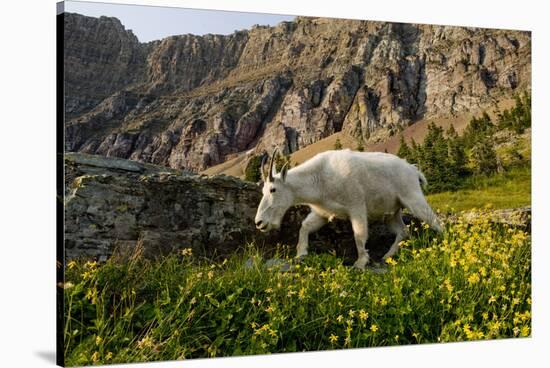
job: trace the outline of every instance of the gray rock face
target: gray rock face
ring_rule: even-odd
[[[487,108],[497,99],[531,87],[531,37],[529,32],[487,29],[300,17],[273,27],[257,27],[229,35],[175,36],[143,45],[114,18],[93,18],[67,13],[65,23],[66,43],[65,64],[67,85],[66,98],[66,150],[126,158],[181,169],[198,171],[222,162],[237,153],[247,150],[263,151],[278,147],[285,152],[292,152],[340,130],[368,143],[374,143],[421,119],[444,117]]]
[[[117,18],[104,17],[94,18],[70,14],[65,17],[64,53],[65,75],[65,112],[69,118],[77,116],[93,108],[110,95],[145,79],[145,61],[150,46],[141,44],[132,32],[126,30]]]

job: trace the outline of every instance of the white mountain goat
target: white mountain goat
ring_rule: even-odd
[[[307,255],[309,234],[318,230],[328,222],[335,218],[349,219],[352,225],[358,256],[354,266],[362,270],[369,261],[369,255],[365,247],[368,236],[368,222],[374,220],[384,221],[396,236],[394,243],[384,256],[384,260],[398,252],[399,243],[408,235],[401,216],[401,209],[406,208],[416,217],[422,220],[435,230],[441,232],[442,228],[424,196],[420,185],[427,185],[426,178],[416,167],[392,154],[339,150],[323,152],[302,164],[289,170],[286,164],[278,174],[274,164],[275,150],[272,155],[267,173],[264,171],[266,158],[262,160],[261,168],[262,178],[264,182],[262,199],[259,205],[255,219],[256,227],[263,232],[279,228],[285,212],[293,205],[304,204],[310,207],[311,211],[301,224],[297,249],[297,258]]]

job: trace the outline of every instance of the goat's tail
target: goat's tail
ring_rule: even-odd
[[[412,166],[416,169],[418,175],[419,181],[422,187],[424,188],[426,187],[428,183],[426,178],[424,175],[417,166],[418,165],[413,164]]]

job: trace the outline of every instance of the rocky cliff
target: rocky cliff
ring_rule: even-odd
[[[530,32],[303,17],[271,27],[258,26],[228,35],[183,35],[143,44],[115,18],[90,18],[75,14],[65,14],[65,72],[66,150],[120,157],[181,169],[197,171],[227,160],[237,153],[250,150],[260,151],[277,146],[285,152],[292,152],[338,131],[342,131],[369,144],[382,140],[416,121],[480,110],[517,91],[530,89],[531,43]]]

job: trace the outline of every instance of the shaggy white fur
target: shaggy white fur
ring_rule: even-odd
[[[408,234],[401,217],[401,209],[408,208],[414,216],[422,220],[437,231],[441,231],[441,227],[435,215],[424,197],[421,186],[427,184],[424,175],[414,166],[394,155],[384,153],[358,152],[347,150],[325,151],[296,167],[289,170],[285,167],[277,174],[272,157],[267,175],[262,164],[262,175],[264,180],[263,197],[259,205],[255,220],[257,228],[263,231],[279,228],[285,212],[293,205],[304,204],[311,208],[311,213],[302,221],[297,248],[297,258],[307,254],[309,234],[318,230],[329,221],[335,218],[349,219],[353,229],[358,255],[355,267],[363,269],[369,261],[369,256],[365,246],[368,236],[368,222],[374,220],[383,220],[396,235],[394,242],[384,258],[390,257],[397,252],[399,244]]]

